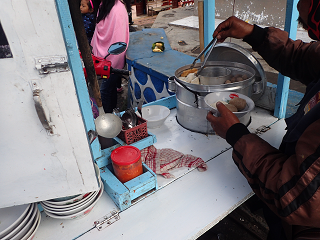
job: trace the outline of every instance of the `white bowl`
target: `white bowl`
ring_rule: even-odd
[[[64,216],[60,216],[52,213],[48,213],[44,208],[44,210],[48,216],[53,217],[51,218],[64,219],[77,219],[81,218],[85,216],[89,213],[90,213],[93,208],[100,198],[102,196],[104,189],[103,183],[101,181],[101,187],[99,192],[97,196],[93,202],[86,208],[82,210],[79,212],[72,214]]]
[[[0,230],[0,238],[2,238],[12,231],[14,229],[20,224],[31,209],[32,208],[32,204],[27,204],[23,205],[19,205],[0,209],[0,223],[1,221]]]
[[[245,108],[241,111],[237,112],[232,112],[239,118],[240,118],[252,111],[255,106],[254,101],[253,103],[252,99],[245,95],[239,93],[233,92],[212,92],[214,93],[207,94],[204,99],[205,102],[211,111],[215,116],[219,116],[220,113],[218,111],[215,106],[215,103],[219,101],[228,102],[232,99],[232,98],[237,97],[245,99],[247,104]]]
[[[90,204],[95,198],[98,194],[99,191],[96,191],[95,193],[88,198],[87,197],[86,201],[81,204],[76,206],[77,207],[67,208],[55,208],[46,206],[41,203],[41,205],[46,212],[53,213],[59,215],[67,215],[71,214],[75,212],[77,212],[81,209],[85,208],[86,206],[90,205]]]
[[[22,232],[21,233],[23,237],[23,232],[28,230],[28,227],[31,223],[36,212],[35,209],[37,207],[35,203],[31,203],[31,206],[27,214],[23,219],[11,232],[4,236],[4,239],[9,239],[16,238],[17,234],[18,236],[22,236],[18,233]]]
[[[36,204],[34,204],[34,207],[32,211],[32,214],[28,219],[24,227],[17,232],[13,237],[9,237],[9,235],[8,234],[8,239],[15,240],[21,240],[22,237],[25,236],[33,225],[37,218],[38,208]]]
[[[142,118],[146,120],[147,120],[147,127],[150,128],[156,128],[161,126],[169,115],[170,113],[170,109],[164,106],[160,105],[152,105],[148,106],[142,107]],[[140,115],[137,111],[137,115],[141,116]]]
[[[56,215],[63,216],[70,215],[79,212],[84,209],[88,207],[96,198],[100,191],[99,189],[99,191],[95,191],[93,195],[80,205],[77,205],[77,207],[64,209],[56,209],[49,207],[46,206],[41,204],[44,210],[45,211]]]
[[[26,234],[26,235],[21,238],[21,240],[32,240],[40,224],[41,219],[41,215],[39,210],[37,207],[37,215],[35,221],[34,220],[33,224],[29,230]]]
[[[62,209],[74,207],[80,205],[94,194],[96,192],[90,192],[88,193],[87,193],[85,197],[82,199],[78,201],[71,204],[65,205],[61,205],[55,204],[55,202],[46,201],[42,201],[41,203],[47,206],[54,208],[58,208]]]

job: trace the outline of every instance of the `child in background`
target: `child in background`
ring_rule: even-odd
[[[80,7],[80,11],[82,15],[84,25],[87,37],[90,45],[92,37],[94,32],[95,26],[95,21],[94,6],[92,2],[92,0],[81,0]]]

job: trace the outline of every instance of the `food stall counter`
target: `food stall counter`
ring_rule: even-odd
[[[159,175],[157,177],[159,189],[142,197],[126,210],[119,212],[109,196],[105,193],[92,211],[87,217],[77,220],[59,220],[48,217],[42,211],[42,220],[35,239],[55,239],[59,237],[69,239],[106,239],[196,239],[226,216],[253,195],[253,193],[246,180],[241,174],[234,163],[231,156],[232,152],[230,145],[223,139],[215,135],[208,135],[192,132],[179,125],[176,120],[176,109],[172,108],[169,116],[160,128],[150,129],[157,137],[157,142],[153,145],[158,149],[171,148],[184,153],[200,157],[206,162],[208,167],[207,171],[201,172],[196,169],[180,168],[169,171],[176,177],[167,179]],[[255,132],[277,148],[285,131],[285,122],[271,116],[269,111],[259,108],[255,108],[251,115],[253,119],[248,127],[251,132]],[[110,221],[113,223],[103,225],[100,231],[93,223],[105,216],[110,216],[111,211],[118,211],[118,220]]]

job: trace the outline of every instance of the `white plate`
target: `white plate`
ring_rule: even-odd
[[[64,216],[72,214],[79,212],[84,209],[92,203],[95,199],[99,192],[100,191],[97,191],[88,199],[89,200],[80,205],[75,208],[65,210],[63,209],[58,209],[58,210],[51,208],[49,208],[44,205],[42,205],[44,210],[47,212],[57,215],[62,216]]]
[[[4,208],[1,208],[0,211],[0,238],[1,238],[8,234],[9,233],[21,222],[28,212],[31,206],[31,204],[24,204],[26,205],[21,205]]]
[[[36,220],[37,214],[37,207],[35,203],[34,206],[35,204],[35,208],[33,208],[32,214],[28,219],[26,225],[15,235],[13,235],[15,236],[9,239],[15,240],[19,240],[24,236],[25,236],[32,226]]]
[[[90,192],[86,197],[81,200],[71,204],[65,205],[57,205],[53,202],[47,201],[43,201],[40,203],[50,207],[59,209],[63,209],[68,208],[75,207],[80,205],[94,194],[94,192]]]
[[[65,216],[61,216],[54,214],[46,212],[45,208],[44,210],[47,215],[53,218],[62,219],[78,219],[83,217],[90,213],[93,208],[102,195],[103,191],[104,191],[104,187],[102,181],[101,184],[101,188],[99,193],[93,203],[86,208],[81,211],[77,213]]]
[[[24,237],[21,238],[21,240],[29,240],[33,239],[34,236],[40,224],[41,219],[41,215],[39,210],[37,207],[37,213],[36,220],[33,224],[32,226]]]
[[[10,239],[18,234],[27,224],[30,220],[31,217],[34,212],[35,208],[35,204],[33,202],[30,206],[29,210],[26,215],[18,225],[9,233],[4,236],[5,239]]]

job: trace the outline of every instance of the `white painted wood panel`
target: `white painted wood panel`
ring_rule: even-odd
[[[95,175],[92,158],[79,105],[71,72],[51,73],[47,75],[40,75],[35,67],[35,58],[59,55],[67,56],[66,51],[54,0],[45,0],[40,2],[36,0],[11,0],[0,9],[0,20],[13,54],[13,58],[0,59],[0,77],[1,81],[0,96],[1,105],[0,144],[1,159],[0,164],[0,192],[5,193],[0,195],[0,207],[15,205],[92,191],[98,189],[98,184]],[[48,134],[42,125],[35,110],[32,89],[32,81],[36,81],[42,90],[41,92],[48,108],[53,126],[53,134]]]

